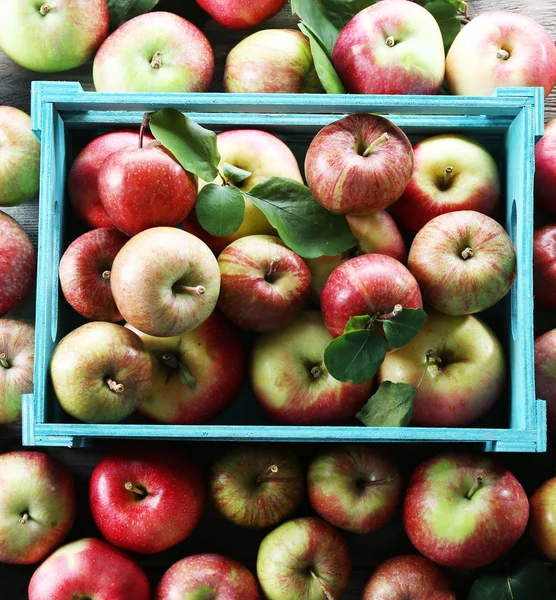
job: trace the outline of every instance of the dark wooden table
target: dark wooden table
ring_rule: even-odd
[[[150,557],[137,557],[155,583],[170,564],[186,555],[202,552],[219,552],[231,556],[254,568],[257,547],[265,532],[239,530],[223,521],[208,507],[201,523],[190,539],[167,552]],[[391,556],[411,551],[411,546],[405,535],[399,514],[388,527],[370,536],[348,536],[354,565],[353,581],[343,598],[353,600],[360,599],[364,582],[370,573],[372,565]],[[0,105],[6,104],[28,111],[30,102],[30,82],[36,79],[80,81],[85,89],[92,89],[91,64],[69,72],[50,75],[36,74],[18,66],[0,52]],[[101,444],[89,449],[57,450],[51,451],[69,466],[76,478],[79,502],[79,517],[70,539],[98,535],[87,507],[88,478],[99,457],[109,449]],[[193,0],[160,0],[159,8],[178,13],[197,22],[201,26],[213,45],[217,66],[212,91],[222,91],[221,83],[225,58],[229,51],[246,33],[230,32],[202,15]],[[469,0],[471,17],[489,10],[509,10],[530,16],[545,26],[556,40],[556,23],[555,0]],[[538,483],[552,474],[552,457],[547,455],[542,457],[506,457],[528,490],[533,491]],[[0,564],[0,598],[8,600],[25,600],[28,581],[35,567],[17,567]],[[6,211],[19,221],[36,245],[38,218],[38,199],[17,208]],[[426,448],[415,449],[409,446],[399,446],[391,449],[408,472],[418,458],[431,450]],[[0,427],[0,452],[19,446],[20,430],[16,427]],[[283,12],[265,24],[264,28],[296,28],[296,18],[292,17],[289,5]],[[34,322],[34,293],[11,316]],[[208,465],[214,452],[225,451],[225,444],[197,446],[195,453]],[[461,599],[473,576],[465,573],[451,573],[461,590]],[[556,117],[556,93],[552,93],[547,102],[546,121]],[[315,449],[299,446],[299,452],[305,460]],[[306,504],[299,509],[299,515],[310,514],[310,508]],[[178,444],[176,451],[188,451],[187,445]],[[530,547],[530,542],[525,538],[520,545]]]

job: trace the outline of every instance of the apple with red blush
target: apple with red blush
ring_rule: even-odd
[[[197,0],[197,3],[219,23],[228,29],[237,30],[241,30],[251,28],[259,25],[280,12],[287,2],[287,0],[260,0],[257,2],[246,3],[241,0]]]
[[[556,224],[551,224],[535,230],[533,240],[533,266],[534,288],[534,297],[535,303],[552,310],[556,310]]]
[[[530,511],[529,532],[534,542],[537,546],[550,561],[556,561],[556,477],[553,477],[542,484],[535,492],[530,499]]]
[[[536,392],[539,397],[546,401],[547,409],[547,422],[549,431],[556,431],[556,328],[541,335],[535,339],[534,349],[535,377]]]
[[[556,200],[554,192],[556,188],[556,118],[545,125],[544,135],[536,145],[535,150],[535,202],[539,205],[555,214],[556,212]]]

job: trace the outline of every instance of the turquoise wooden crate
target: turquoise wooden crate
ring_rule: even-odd
[[[532,267],[534,145],[543,132],[544,101],[542,88],[500,88],[493,97],[323,95],[153,94],[109,94],[86,92],[77,83],[34,82],[32,88],[32,126],[42,143],[36,335],[35,393],[24,397],[23,443],[32,446],[81,446],[94,439],[109,438],[270,441],[467,442],[488,451],[540,452],[546,450],[546,404],[535,397],[533,352],[533,306]],[[312,137],[323,126],[352,112],[373,112],[386,114],[414,140],[440,132],[459,131],[486,144],[496,157],[505,176],[505,203],[498,217],[508,231],[517,249],[518,266],[516,283],[504,301],[482,315],[496,330],[505,344],[511,369],[507,393],[495,410],[473,428],[367,428],[359,425],[291,427],[271,425],[259,411],[247,388],[236,402],[212,423],[200,426],[157,425],[131,421],[113,425],[96,425],[74,422],[61,410],[50,386],[48,367],[55,343],[81,322],[59,292],[58,265],[61,254],[76,234],[75,221],[67,207],[65,184],[67,170],[85,140],[112,129],[140,125],[143,112],[173,106],[205,126],[218,130],[245,127],[262,128],[286,139],[300,160]]]

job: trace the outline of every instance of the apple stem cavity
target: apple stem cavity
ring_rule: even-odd
[[[162,362],[169,368],[173,369],[177,369],[179,365],[179,362],[177,358],[174,354],[167,352],[168,353],[163,353],[161,357]]]
[[[181,285],[180,289],[185,292],[199,295],[203,295],[206,291],[204,286],[198,285],[200,286],[189,286]]]
[[[393,309],[391,313],[389,313],[378,315],[377,319],[380,321],[387,320],[394,318],[400,314],[403,310],[403,306],[400,304],[396,304]]]
[[[469,500],[471,500],[475,493],[482,487],[483,483],[483,478],[481,475],[477,475],[475,479],[475,481],[473,485],[465,497]]]
[[[124,385],[116,382],[110,378],[109,377],[106,381],[106,382],[110,390],[114,392],[119,394],[124,392]]]
[[[150,123],[151,115],[153,113],[144,113],[139,133],[138,148],[141,149],[143,148],[143,144],[144,136],[146,130]]]
[[[372,154],[376,147],[377,147],[381,144],[389,140],[389,135],[385,132],[378,138],[371,143],[363,153],[362,155],[363,157],[367,157]]]
[[[496,54],[496,57],[501,60],[508,60],[510,56],[509,52],[503,49],[499,49]]]
[[[26,511],[21,517],[19,520],[19,523],[23,525],[25,525],[28,521],[29,519],[29,515]]]
[[[461,257],[463,260],[467,260],[472,257],[474,256],[474,252],[472,248],[468,246],[461,252]]]
[[[162,65],[162,53],[158,50],[154,55],[151,61],[151,67],[155,69],[160,69]]]
[[[396,39],[392,36],[388,36],[385,41],[386,45],[389,47],[394,47],[396,43],[395,40]]]
[[[3,367],[7,369],[11,367],[10,363],[8,362],[6,353],[0,353],[0,365]]]
[[[279,467],[275,464],[273,464],[267,469],[257,477],[256,481],[257,483],[261,483],[270,479],[279,472]]]
[[[326,599],[327,600],[335,600],[331,592],[330,591],[320,579],[312,569],[310,572],[313,579],[317,582],[321,589]]]
[[[126,482],[124,485],[125,489],[141,497],[146,497],[147,495],[146,491],[136,486],[131,482]]]
[[[49,13],[51,9],[50,5],[45,3],[45,4],[42,5],[39,10],[39,13],[43,16],[47,15]]]

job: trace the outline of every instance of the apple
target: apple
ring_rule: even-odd
[[[119,325],[103,322],[92,322],[75,329],[63,338],[56,347],[52,356],[50,367],[51,378],[55,393],[63,409],[75,418],[88,423],[117,423],[131,415],[140,403],[150,392],[152,380],[152,363],[150,355],[144,348],[140,338],[133,332]]]
[[[556,310],[556,224],[551,224],[535,230],[533,241],[533,264],[534,286],[534,295],[535,303],[552,310]]]
[[[534,347],[535,377],[536,392],[538,396],[546,401],[547,409],[547,417],[548,429],[551,431],[556,431],[556,328],[536,338]]]
[[[237,332],[219,313],[215,312],[195,330],[177,336],[160,338],[147,335],[128,325],[142,340],[145,348],[153,356],[153,379],[151,392],[137,408],[140,413],[160,423],[183,425],[207,423],[228,407],[240,393],[246,370],[245,352],[242,340]]]
[[[556,561],[556,477],[553,477],[541,485],[536,491],[530,499],[530,514],[529,529],[532,539],[539,548],[550,561]]]
[[[278,330],[289,324],[302,309],[309,294],[311,282],[311,277],[309,269],[302,258],[289,249],[279,238],[272,236],[255,235],[244,237],[230,244],[219,256],[218,263],[221,275],[221,289],[218,306],[227,317],[238,326],[251,331],[261,332]]]
[[[11,207],[16,206],[36,196],[39,190],[40,158],[40,145],[36,137],[31,130],[30,117],[29,115],[15,108],[7,106],[0,106],[0,207]]]
[[[312,460],[308,470],[308,490],[311,506],[320,516],[333,525],[342,529],[361,534],[371,533],[385,524],[395,513],[402,495],[402,477],[398,467],[375,448],[371,446],[359,444],[351,444],[327,449]]]
[[[491,96],[497,87],[543,87],[547,97],[556,82],[556,48],[547,30],[534,20],[523,15],[505,11],[493,11],[480,14],[464,27],[454,40],[446,58],[446,78],[451,94],[458,95]]]
[[[124,148],[138,145],[139,137],[139,132],[131,130],[122,130],[108,133],[100,136],[91,141],[78,155],[73,163],[68,176],[68,188],[69,196],[74,212],[83,222],[91,228],[110,228],[114,226],[101,203],[98,191],[98,173],[103,162],[111,154]],[[144,143],[154,141],[153,137],[144,133]]]
[[[504,467],[483,456],[444,454],[425,461],[412,474],[404,499],[404,525],[411,542],[424,556],[445,567],[464,569],[474,569],[487,565],[502,556],[514,546],[525,531],[529,515],[529,503],[524,490],[515,477]]]
[[[10,319],[0,319],[0,424],[8,424],[20,422],[22,412],[22,395],[32,393],[34,389],[33,381],[35,346],[34,340],[35,336],[35,330],[33,326],[24,322]]]
[[[460,427],[472,424],[489,411],[500,398],[505,388],[507,379],[507,367],[502,344],[490,327],[475,316],[448,316],[427,308],[428,321],[417,335],[406,345],[387,355],[377,374],[378,382],[389,381],[408,384],[419,388],[415,397],[412,424],[422,426]],[[431,349],[435,354],[427,359],[427,353]],[[426,375],[419,387],[420,381],[426,370]]]
[[[554,192],[556,188],[556,119],[554,119],[546,124],[543,138],[536,144],[535,151],[535,202],[553,213],[556,213],[556,198]]]
[[[413,152],[411,144],[404,132],[390,121],[382,116],[369,114],[352,114],[325,126],[313,139],[308,149],[305,160],[305,173],[308,184],[317,201],[326,209],[336,214],[367,214],[386,208],[399,199],[411,178],[413,170]]]
[[[126,22],[107,38],[96,55],[93,67],[93,77],[96,90],[102,92],[206,92],[211,84],[214,68],[214,56],[211,46],[204,34],[194,25],[185,19],[169,12],[156,12],[138,16]]]
[[[495,160],[485,148],[473,140],[462,135],[450,134],[442,134],[425,139],[414,146],[414,169],[412,178],[400,199],[392,205],[392,213],[397,222],[406,230],[415,235],[428,221],[442,214],[459,210],[474,210],[492,217],[500,203],[500,178]]]
[[[27,0],[1,0],[0,5],[2,12],[0,28],[0,48],[15,62],[28,69],[40,72],[54,72],[65,71],[83,65],[93,57],[96,51],[108,34],[109,26],[109,16],[106,0]]]
[[[335,338],[343,334],[347,323],[352,316],[383,314],[398,304],[405,308],[422,308],[421,292],[415,279],[405,266],[389,256],[377,254],[366,254],[344,262],[333,271],[326,282],[321,295],[321,305],[325,323],[331,335]]]
[[[226,59],[223,84],[225,91],[235,93],[317,93],[324,92],[315,68],[308,38],[299,31],[286,29],[269,29],[256,32],[245,38],[230,51]]]
[[[175,336],[197,328],[210,316],[215,308],[220,290],[220,273],[216,259],[206,244],[191,234],[177,228],[165,227],[156,227],[141,232],[128,241],[114,260],[111,276],[111,287],[118,308],[126,321],[144,333],[158,337]]]
[[[444,45],[439,27],[433,16],[422,7],[406,0],[389,0],[369,7],[356,14],[342,30],[334,46],[332,56],[334,67],[348,92],[370,94],[437,94],[443,84],[445,64]]]
[[[114,322],[121,321],[122,317],[117,308],[113,298],[110,283],[112,264],[117,254],[128,240],[127,236],[113,228],[100,228],[88,232],[79,237],[71,243],[62,256],[59,266],[59,275],[60,283],[64,296],[69,304],[80,314],[88,319]]]
[[[415,555],[406,555],[392,558],[379,565],[367,583],[363,595],[363,600],[456,600],[456,596],[449,582],[441,570],[431,561],[421,556]]]
[[[257,559],[257,575],[262,588],[268,600],[314,600],[326,597],[328,599],[339,598],[349,583],[351,572],[351,562],[347,545],[340,533],[323,520],[316,517],[310,517],[291,520],[281,525],[266,536],[260,544]]]
[[[150,600],[150,586],[147,578],[142,569],[123,553],[98,539],[85,538],[65,545],[49,557],[34,573],[29,584],[28,600],[130,600]]]
[[[238,526],[259,528],[277,525],[291,514],[300,504],[303,498],[304,476],[296,456],[292,451],[281,446],[266,445],[234,446],[213,464],[210,475],[210,487],[213,504],[222,516]]]
[[[72,477],[63,465],[46,454],[39,452],[14,451],[0,454],[0,562],[16,564],[31,564],[40,561],[59,545],[68,534],[75,520],[76,510],[74,489]]]
[[[37,265],[36,252],[29,237],[23,228],[11,217],[0,210],[0,317],[17,307],[27,296],[33,287],[35,281]]]
[[[465,210],[440,215],[428,222],[418,233],[412,243],[408,258],[408,267],[420,286],[425,301],[439,311],[449,315],[473,314],[485,310],[500,301],[509,291],[516,276],[516,251],[510,238],[502,226],[492,218],[475,211]]]
[[[197,3],[219,23],[228,29],[239,30],[251,28],[259,25],[268,19],[279,13],[286,4],[288,0],[260,0],[255,3],[246,3],[241,0],[197,0]]]
[[[303,311],[294,321],[282,330],[261,335],[253,345],[249,368],[249,378],[254,395],[259,405],[272,421],[285,425],[319,425],[341,423],[350,419],[359,411],[369,398],[372,388],[372,381],[359,384],[340,382],[329,374],[324,363],[324,350],[333,339],[323,323],[322,314],[318,311]]]
[[[249,570],[238,562],[217,554],[201,554],[187,557],[172,565],[163,576],[156,591],[155,600],[175,600],[179,599],[218,600],[260,600],[260,596],[257,582]]]
[[[198,524],[204,506],[205,490],[202,475],[195,463],[181,453],[171,453],[150,448],[141,450],[136,449],[105,457],[96,465],[90,480],[89,497],[91,512],[96,524],[104,538],[114,545],[125,550],[146,554],[151,554],[163,551],[186,539]]]

